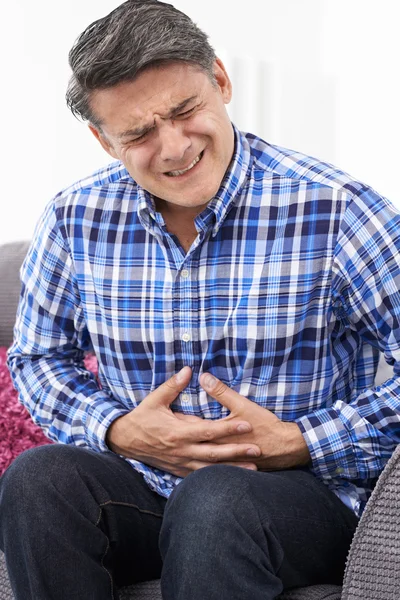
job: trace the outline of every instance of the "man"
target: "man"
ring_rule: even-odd
[[[340,583],[351,538],[372,487],[399,440],[399,384],[395,376],[378,389],[373,384],[379,350],[398,372],[400,353],[400,215],[387,200],[335,168],[304,155],[270,145],[251,134],[242,134],[231,123],[225,108],[232,95],[229,76],[202,33],[187,16],[161,1],[131,0],[85,29],[69,54],[73,73],[66,98],[73,113],[88,121],[91,131],[116,162],[62,192],[47,206],[22,270],[22,293],[9,364],[22,401],[51,440],[62,442],[23,453],[0,480],[1,546],[5,552],[16,600],[117,599],[120,585],[161,576],[165,600],[273,599],[285,589],[321,583]],[[83,367],[84,352],[94,350],[99,362],[99,384]]]

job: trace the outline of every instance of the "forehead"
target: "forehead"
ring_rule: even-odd
[[[95,114],[102,124],[102,128],[112,135],[116,135],[128,128],[152,124],[156,115],[163,117],[167,116],[171,110],[189,98],[201,98],[205,95],[212,84],[207,74],[195,67],[184,63],[155,67],[148,69],[139,75],[135,80],[121,83],[111,88],[95,91],[91,98],[91,107]]]

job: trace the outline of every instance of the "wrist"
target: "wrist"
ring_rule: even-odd
[[[120,443],[122,434],[121,427],[122,424],[121,421],[124,417],[120,416],[113,421],[108,428],[106,433],[105,442],[108,448],[113,452],[117,454],[121,454],[122,448]]]
[[[285,438],[286,454],[288,461],[288,467],[307,466],[311,461],[311,456],[306,442],[298,425],[292,422],[286,422],[282,424],[285,426]]]

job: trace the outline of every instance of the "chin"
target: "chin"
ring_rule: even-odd
[[[196,195],[196,193],[191,194],[191,200],[189,200],[190,206],[200,206],[208,204],[215,196],[219,189],[221,184],[220,183],[212,185],[205,187],[203,184]]]

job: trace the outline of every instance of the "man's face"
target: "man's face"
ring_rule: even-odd
[[[234,143],[233,129],[225,106],[231,99],[231,84],[221,61],[217,60],[214,66],[216,85],[212,83],[207,75],[193,66],[183,63],[175,63],[146,70],[133,81],[121,83],[111,88],[94,92],[91,101],[92,110],[102,123],[101,132],[89,126],[109,155],[122,161],[130,174],[137,183],[156,197],[176,205],[189,208],[199,207],[209,202],[217,192],[232,158]]]

